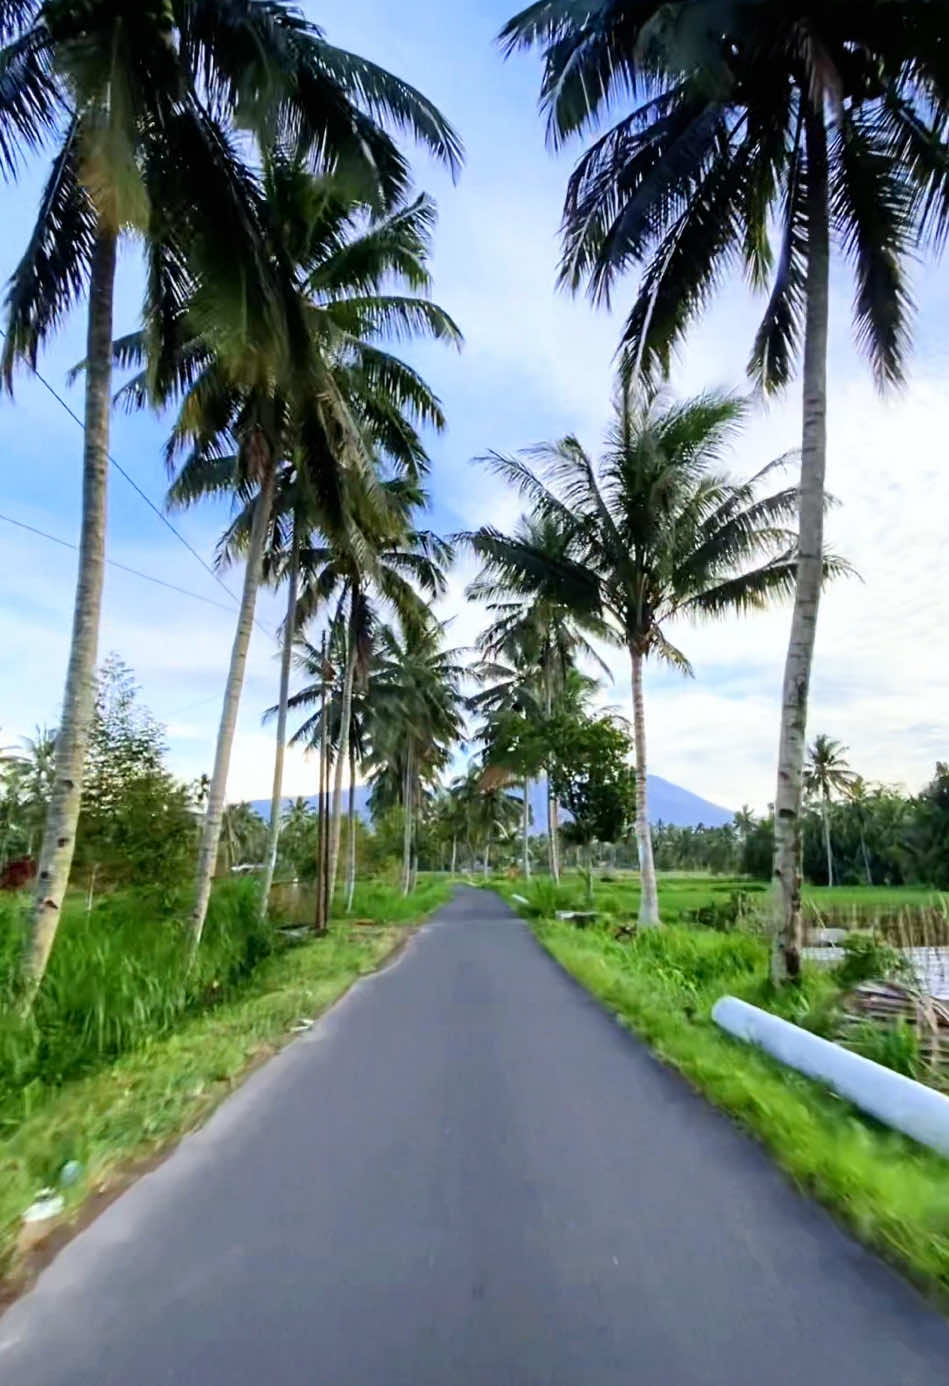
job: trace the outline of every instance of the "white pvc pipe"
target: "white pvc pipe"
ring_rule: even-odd
[[[736,998],[727,995],[718,1001],[712,1011],[712,1020],[729,1034],[762,1048],[780,1062],[829,1086],[832,1090],[878,1120],[942,1154],[949,1157],[949,1099],[933,1089]]]

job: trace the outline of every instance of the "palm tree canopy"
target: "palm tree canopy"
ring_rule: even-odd
[[[792,593],[796,574],[796,537],[790,526],[796,512],[797,490],[792,486],[765,494],[763,485],[783,459],[768,465],[746,482],[734,482],[716,469],[744,413],[744,402],[730,395],[709,394],[684,402],[671,402],[662,396],[640,394],[626,375],[621,381],[602,459],[597,467],[574,436],[532,449],[519,458],[492,454],[484,461],[525,495],[539,516],[557,523],[567,543],[555,561],[523,536],[511,540],[486,527],[471,535],[472,546],[513,583],[558,584],[563,602],[591,619],[607,623],[617,640],[644,655],[655,655],[689,672],[688,660],[664,635],[664,627],[673,617],[708,618],[764,606],[771,598]],[[828,574],[846,567],[839,559],[826,559]]]
[[[459,651],[443,647],[444,627],[432,620],[425,626],[408,625],[401,635],[393,626],[385,625],[379,629],[377,658],[368,687],[372,747],[370,755],[373,811],[402,801],[404,768],[408,754],[412,756],[421,786],[433,786],[451,759],[452,752],[463,731],[461,685],[466,673]]]
[[[562,281],[575,289],[585,282],[593,299],[608,302],[618,277],[633,266],[645,266],[623,339],[648,379],[666,374],[672,350],[727,270],[741,264],[752,285],[771,290],[750,365],[766,389],[784,385],[794,367],[801,343],[808,244],[806,122],[829,111],[831,123],[827,160],[833,234],[855,273],[855,332],[881,383],[901,379],[911,305],[904,269],[919,239],[942,243],[949,225],[949,152],[944,137],[949,110],[949,60],[946,56],[944,7],[925,0],[830,0],[786,5],[708,0],[589,0],[539,0],[510,20],[500,35],[505,48],[540,47],[545,60],[541,99],[552,143],[597,132],[570,177],[565,204]],[[613,111],[620,119],[601,132]]]
[[[345,181],[359,197],[384,210],[405,201],[409,185],[408,163],[385,126],[409,133],[455,170],[462,154],[459,140],[437,109],[414,89],[372,63],[330,45],[321,30],[282,0],[6,0],[0,10],[0,167],[5,177],[17,174],[23,156],[55,143],[56,151],[30,243],[7,293],[9,331],[2,364],[8,385],[18,355],[34,363],[39,345],[86,289],[97,227],[142,232],[147,254],[146,322],[151,332],[171,325],[182,297],[186,265],[198,263],[217,286],[216,302],[241,303],[256,277],[267,287],[255,214],[257,184],[236,153],[234,127],[249,132],[260,148],[281,147]]]
[[[581,658],[598,665],[608,677],[609,671],[592,642],[612,639],[611,627],[595,612],[569,603],[569,582],[574,570],[572,529],[562,524],[560,515],[539,512],[523,516],[510,538],[490,527],[459,537],[483,559],[482,571],[466,591],[469,599],[484,602],[492,619],[477,641],[483,658],[477,672],[483,680],[498,688],[508,686],[512,696],[543,701],[564,683]],[[495,695],[490,686],[471,700],[475,710],[488,710]],[[538,560],[524,568],[517,561],[528,553]]]
[[[835,793],[851,794],[860,779],[850,768],[845,758],[848,747],[822,733],[817,735],[813,744],[808,750],[808,757],[804,772],[804,786],[806,791],[829,801]]]
[[[275,276],[281,284],[279,304],[263,305],[260,317],[231,331],[216,309],[216,296],[198,279],[180,306],[173,330],[179,346],[160,380],[147,357],[147,333],[132,334],[114,344],[117,364],[149,364],[119,392],[131,407],[179,400],[179,413],[166,450],[170,464],[185,453],[169,498],[185,505],[209,493],[236,491],[245,504],[222,543],[224,560],[245,546],[252,525],[258,478],[246,443],[261,436],[275,459],[286,461],[278,480],[269,545],[272,554],[289,549],[291,530],[304,512],[320,527],[338,531],[354,511],[376,511],[375,524],[389,525],[393,505],[381,505],[375,478],[381,467],[412,486],[429,464],[419,429],[445,426],[440,403],[420,375],[385,349],[387,340],[420,333],[460,346],[462,334],[447,313],[426,298],[434,209],[425,197],[380,218],[366,204],[347,197],[337,180],[314,177],[278,153],[268,160],[260,211]],[[359,542],[358,532],[347,535],[350,548]]]

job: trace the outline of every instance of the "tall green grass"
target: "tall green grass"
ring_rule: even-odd
[[[22,946],[23,900],[0,900],[0,1124],[21,1120],[40,1090],[64,1083],[172,1030],[186,1013],[210,1006],[229,994],[273,949],[274,931],[258,919],[254,881],[226,881],[214,891],[201,950],[190,969],[187,924],[188,891],[127,890],[102,898],[88,913],[82,898],[68,898],[46,975],[31,1015],[24,1020],[15,1008],[15,973]]]

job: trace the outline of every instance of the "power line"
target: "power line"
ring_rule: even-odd
[[[171,522],[166,515],[113,456],[110,452],[107,459],[163,524],[198,562],[231,599],[232,603],[239,604],[238,599],[216,571]],[[35,365],[27,361],[28,368],[47,391],[60,405],[85,435],[86,429],[85,423],[75,412],[63,397],[38,369]],[[271,638],[278,639],[277,635],[262,625],[255,616],[253,624]],[[156,582],[161,581],[136,572],[137,576]],[[8,334],[0,328],[0,339],[6,340]],[[172,590],[187,591],[166,583]],[[64,542],[45,534],[55,542]],[[122,568],[120,564],[112,562],[112,566]],[[223,604],[211,603],[224,609]],[[198,594],[186,593],[193,596]]]
[[[230,613],[234,608],[206,596],[181,587],[136,569],[112,559],[106,558],[107,565],[182,595],[188,596]],[[47,540],[72,551],[78,551],[78,545],[0,512],[0,520],[20,529]]]

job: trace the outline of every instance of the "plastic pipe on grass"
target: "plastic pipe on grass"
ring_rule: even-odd
[[[725,995],[714,1006],[711,1017],[718,1026],[735,1037],[758,1046],[781,1063],[819,1081],[869,1115],[944,1155],[949,1157],[949,1099],[935,1090],[736,998]]]

